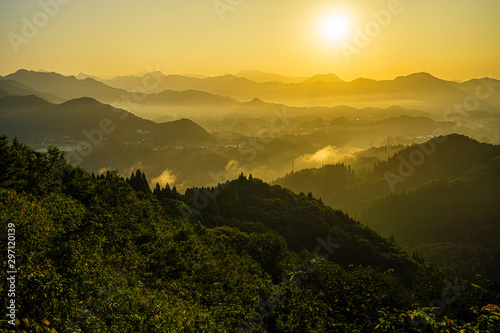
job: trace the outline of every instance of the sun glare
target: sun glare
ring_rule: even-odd
[[[337,42],[342,40],[347,37],[350,31],[351,25],[350,21],[346,15],[340,13],[336,13],[326,17],[321,23],[321,33],[324,40],[328,42]]]

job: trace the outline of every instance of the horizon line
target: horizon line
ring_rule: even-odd
[[[465,80],[451,79],[446,79],[438,77],[427,71],[413,72],[406,74],[402,74],[390,79],[377,79],[360,76],[352,80],[345,80],[335,73],[331,72],[314,74],[309,76],[295,76],[260,70],[241,70],[234,74],[232,73],[226,73],[215,75],[208,75],[193,73],[186,73],[182,74],[174,73],[165,73],[160,70],[130,74],[110,75],[98,75],[81,72],[77,74],[68,74],[51,70],[39,69],[37,70],[25,68],[20,68],[15,71],[5,74],[1,74],[2,78],[22,70],[39,73],[53,73],[68,77],[76,77],[81,74],[89,76],[95,77],[101,80],[112,80],[119,77],[136,77],[140,78],[149,73],[159,72],[165,76],[180,76],[198,78],[202,79],[207,78],[213,78],[222,77],[230,75],[235,77],[246,78],[243,76],[238,76],[239,73],[244,71],[257,72],[268,74],[277,75],[292,79],[297,79],[304,78],[304,81],[319,75],[335,75],[346,84],[361,79],[376,81],[391,81],[401,77],[406,77],[417,74],[426,74],[443,81],[447,81],[459,83],[463,83],[468,81],[487,78],[497,80],[497,78],[492,76],[480,76],[469,78]],[[261,81],[264,82],[282,82],[280,81]],[[260,83],[251,79],[247,79],[258,83]],[[294,84],[299,84],[303,82],[298,82]]]

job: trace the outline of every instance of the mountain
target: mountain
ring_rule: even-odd
[[[144,86],[144,82],[153,83],[148,93],[160,93],[165,90],[183,91],[188,90],[200,90],[206,92],[213,93],[209,90],[232,78],[236,79],[236,76],[227,75],[218,77],[204,77],[172,74],[170,75],[166,75],[159,71],[155,71],[139,76],[119,76],[109,80],[103,80],[103,82],[112,87],[131,91],[135,88]]]
[[[421,145],[417,145],[413,147],[409,147],[397,153],[385,162],[379,163],[375,168],[374,177],[388,177],[387,172],[391,172],[395,174],[402,174],[404,182],[397,182],[394,187],[398,190],[405,189],[409,189],[429,181],[461,176],[465,172],[478,165],[485,163],[496,156],[500,154],[500,146],[482,143],[462,135],[455,134],[439,138],[435,138]],[[423,160],[417,162],[416,156],[422,157],[421,153],[425,154]],[[413,161],[408,165],[405,161]],[[407,176],[406,170],[412,176]]]
[[[415,91],[423,89],[430,89],[428,88],[437,89],[446,89],[455,86],[452,81],[446,81],[438,78],[429,73],[425,72],[415,73],[405,76],[400,76],[389,82],[394,86],[400,86],[406,90]]]
[[[255,98],[250,101],[243,102],[240,107],[233,109],[236,111],[256,113],[261,112],[264,114],[270,114],[272,110],[286,110],[286,112],[294,117],[300,117],[301,120],[316,120],[321,117],[324,121],[330,121],[342,117],[352,120],[358,120],[374,122],[384,120],[391,118],[398,118],[405,116],[415,118],[423,118],[436,120],[441,119],[430,113],[424,111],[411,109],[406,109],[398,105],[393,105],[387,108],[365,107],[367,108],[356,108],[344,105],[340,105],[333,107],[296,107],[278,103],[266,102],[259,98]]]
[[[347,164],[335,167],[326,166],[317,170],[303,170],[295,172],[277,180],[275,183],[289,188],[297,192],[305,192],[310,191],[316,195],[320,195],[327,204],[347,210],[351,215],[359,216],[368,204],[393,192],[409,190],[428,182],[453,177],[459,177],[472,168],[486,162],[500,154],[500,146],[481,143],[462,135],[453,134],[441,137],[436,137],[426,142],[399,149],[390,157],[386,160],[372,159],[371,170],[364,170],[363,174],[350,178],[341,175],[347,173]],[[346,185],[336,182],[329,182],[325,179],[337,179]],[[390,149],[388,146],[377,149]],[[356,162],[355,157],[352,162]]]
[[[233,98],[240,99],[236,96],[241,89],[248,89],[259,84],[250,80],[232,75],[226,75],[214,77],[203,78],[178,75],[166,75],[160,72],[154,72],[139,76],[131,76],[117,77],[111,80],[104,80],[103,82],[112,87],[131,91],[136,87],[142,87],[146,81],[155,83],[147,93],[160,93],[165,90],[183,91],[190,90],[198,90],[213,94],[225,96],[229,96]]]
[[[301,83],[307,84],[311,84],[319,82],[332,83],[336,83],[345,82],[344,80],[340,79],[337,75],[330,73],[328,74],[319,74],[305,80]]]
[[[293,141],[299,140],[314,145],[319,149],[328,146],[341,147],[347,145],[366,149],[372,146],[386,145],[388,136],[395,138],[388,144],[411,144],[415,141],[420,142],[425,138],[430,139],[438,132],[445,135],[465,130],[456,128],[455,124],[450,122],[439,122],[427,117],[410,117],[405,115],[397,116],[398,113],[408,113],[412,111],[366,109],[358,110],[354,109],[351,113],[341,113],[339,108],[335,114],[340,118],[331,117],[328,121],[321,119],[315,121],[311,120],[300,124],[297,131],[288,131],[284,138]],[[395,115],[391,118],[383,119],[383,115],[390,116]],[[350,108],[346,108],[345,112]]]
[[[470,95],[475,97],[486,102],[491,105],[497,107],[500,105],[500,94],[498,93],[500,89],[500,81],[492,78],[485,77],[480,79],[474,79],[470,80],[458,85],[457,86],[462,90]]]
[[[7,79],[0,79],[0,97],[4,97],[8,96],[17,95],[23,96],[30,95],[34,95],[54,103],[58,103],[63,101],[62,99],[55,96],[49,93],[42,93],[25,85],[13,80]]]
[[[271,73],[261,71],[251,70],[245,70],[237,73],[235,76],[245,78],[259,83],[268,82],[294,83],[299,83],[304,81],[308,79],[307,77],[292,77]]]
[[[196,90],[240,100],[250,100],[257,98],[273,103],[312,106],[324,105],[326,106],[349,105],[360,108],[366,106],[387,108],[391,105],[399,105],[408,109],[416,109],[432,113],[437,116],[442,117],[457,104],[464,106],[481,86],[474,86],[475,82],[458,83],[439,79],[427,73],[417,73],[399,77],[393,80],[382,81],[359,79],[349,82],[342,82],[335,74],[317,75],[307,80],[308,83],[257,82],[248,78],[231,75],[204,78],[175,75],[165,75],[160,72],[148,73],[142,76],[125,76],[99,82],[90,78],[79,80],[74,77],[67,77],[54,73],[42,73],[22,70],[6,76],[41,92],[47,92],[65,99],[76,98],[86,96],[94,98],[106,103],[111,103],[121,98],[125,92],[125,97],[137,101],[127,92],[143,87],[147,94],[160,93],[165,90],[181,91]],[[500,113],[500,98],[499,81],[488,79],[489,95],[474,101],[474,110],[486,111],[496,114]]]
[[[500,280],[500,264],[500,226],[498,222],[500,211],[496,198],[500,195],[500,146],[482,144],[464,137],[456,136],[450,138],[446,151],[436,152],[436,158],[431,159],[423,165],[405,183],[406,191],[391,194],[371,203],[365,210],[360,219],[384,235],[391,234],[408,249],[418,253],[431,263],[450,267],[468,277],[479,273],[491,279]]]
[[[255,98],[250,101],[242,103],[242,106],[247,107],[253,107],[269,109],[276,108],[280,108],[287,107],[286,105],[273,103],[264,102],[264,101],[258,98]]]
[[[240,105],[240,103],[232,98],[215,95],[201,91],[192,90],[180,91],[165,90],[160,93],[149,95],[140,103],[146,105],[168,105],[191,106],[204,106],[202,107],[216,106],[227,107]]]
[[[332,106],[342,104],[354,106],[379,106],[386,107],[396,104],[408,109],[416,109],[426,111],[442,117],[445,112],[456,104],[462,104],[470,98],[470,93],[454,82],[438,79],[427,73],[418,73],[389,80],[380,81],[361,79],[350,82],[340,82],[333,76],[317,76],[312,79],[314,84],[299,83],[295,84],[285,84],[277,82],[267,82],[261,83],[242,81],[229,78],[231,85],[206,85],[209,81],[205,80],[197,82],[196,89],[216,94],[233,97],[239,100],[250,100],[256,97],[274,103],[279,103],[314,106],[321,105]],[[477,101],[476,109],[496,113],[500,113],[500,102],[498,98],[500,91],[496,88],[487,99]]]
[[[91,97],[105,103],[110,103],[119,100],[124,95],[129,96],[127,91],[110,87],[89,77],[81,81],[73,76],[66,76],[56,73],[46,73],[24,70],[23,69],[8,75],[4,78],[14,80],[43,93],[49,93],[65,100],[84,97]]]
[[[78,79],[73,76],[65,76],[55,73],[46,73],[22,70],[9,75],[6,78],[14,79],[34,89],[29,88],[24,94],[30,93],[35,95],[35,89],[39,89],[44,92],[51,92],[66,100],[84,97],[91,97],[103,103],[112,103],[121,106],[123,105],[130,109],[132,105],[126,101],[133,101],[133,104],[144,104],[145,106],[156,105],[167,105],[190,106],[196,105],[205,106],[234,106],[239,104],[239,102],[229,97],[216,96],[206,92],[193,90],[191,89],[184,91],[161,90],[156,95],[154,93],[143,95],[139,98],[125,90],[111,87],[90,77],[83,79]],[[131,91],[143,85],[143,78],[127,77],[123,77],[114,79],[122,83]],[[38,93],[41,97],[45,94]],[[131,82],[130,85],[123,82]]]
[[[275,182],[297,192],[310,192],[322,198],[326,203],[352,213],[363,223],[386,236],[393,235],[396,241],[410,251],[414,251],[433,264],[447,266],[467,277],[479,273],[496,280],[500,279],[500,272],[495,268],[500,260],[498,237],[500,230],[497,222],[500,214],[496,200],[499,194],[500,156],[500,146],[481,143],[464,136],[457,134],[435,138],[423,144],[398,149],[394,155],[385,161],[371,160],[374,168],[358,171],[344,164],[328,165],[318,169],[307,169],[291,173]]]
[[[332,242],[343,245],[332,254],[331,260],[346,267],[351,264],[358,265],[370,265],[381,266],[387,269],[391,267],[397,269],[401,275],[410,274],[414,268],[410,262],[406,261],[405,256],[388,242],[350,218],[341,211],[336,211],[325,205],[311,196],[297,195],[279,186],[271,186],[258,179],[248,178],[241,175],[238,179],[214,188],[200,188],[188,189],[186,193],[187,203],[191,208],[187,215],[192,219],[199,219],[206,225],[211,227],[225,225],[237,228],[246,232],[259,232],[272,230],[284,237],[290,249],[299,252],[305,249],[312,252],[317,244],[318,235],[328,235]],[[202,198],[213,197],[201,211],[196,210],[197,205]]]
[[[132,142],[143,142],[154,145],[165,146],[175,144],[192,144],[202,142],[216,142],[215,138],[198,125],[187,119],[159,124],[149,120],[142,119],[124,110],[117,109],[88,97],[71,100],[58,105],[45,102],[33,96],[25,96],[23,97],[7,97],[0,99],[0,116],[2,120],[0,127],[0,132],[38,143],[49,140],[64,140],[69,141],[90,140],[89,135],[99,140],[116,140],[123,143]],[[22,111],[22,117],[15,115]],[[108,136],[102,133],[109,130]],[[27,111],[26,105],[32,106]]]
[[[477,79],[473,79],[460,83],[455,84],[463,89],[468,91],[472,93],[477,93],[478,87],[482,89],[480,89],[483,93],[486,91],[493,92],[500,87],[500,82],[499,80],[487,77],[482,77],[484,78]]]
[[[167,76],[159,71],[154,71],[156,72],[147,73],[141,76],[134,75],[120,76],[115,77],[111,79],[101,80],[104,83],[112,87],[126,90],[131,91],[136,87],[142,87],[147,80],[148,82],[148,78],[154,78],[154,82],[162,82]],[[156,87],[149,92],[156,93],[160,92],[165,89],[160,88]]]
[[[448,267],[468,278],[480,274],[489,279],[500,280],[500,226],[498,222],[500,211],[497,199],[500,195],[500,154],[490,160],[479,164],[457,177],[444,178],[420,185],[408,191],[392,194],[374,202],[368,206],[360,218],[363,222],[384,235],[393,235],[399,244],[404,246],[408,251],[416,253],[432,264]]]
[[[11,114],[15,115],[15,112],[21,109],[26,110],[32,110],[41,109],[49,106],[53,104],[37,96],[33,95],[14,95],[10,96],[7,96],[0,99],[0,103],[1,107],[0,111],[2,115],[9,111],[15,111]]]
[[[96,76],[91,75],[80,72],[82,73],[77,74],[79,75],[74,76],[79,80],[84,80],[88,78],[89,78],[93,79],[97,81],[101,81],[102,83],[102,79]]]

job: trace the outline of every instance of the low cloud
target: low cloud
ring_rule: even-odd
[[[152,179],[151,184],[152,186],[156,186],[156,182],[157,184],[158,182],[161,187],[167,186],[165,185],[168,184],[172,187],[175,185],[177,177],[175,175],[170,169],[165,169],[160,175]]]
[[[331,164],[342,163],[355,158],[355,154],[363,149],[349,146],[344,146],[339,148],[329,145],[311,154],[306,154],[301,156],[295,160],[295,169],[298,170],[308,168],[314,168],[321,167],[324,165]]]
[[[109,167],[104,167],[100,169],[99,169],[98,173],[99,175],[104,174],[108,171],[109,171],[113,170]]]

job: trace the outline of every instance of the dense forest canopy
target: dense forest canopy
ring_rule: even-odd
[[[46,153],[39,153],[18,142],[0,137],[0,222],[3,228],[14,223],[16,230],[16,262],[19,270],[16,288],[17,322],[19,330],[53,332],[300,332],[432,332],[436,331],[493,332],[498,328],[499,300],[498,285],[482,278],[469,282],[439,268],[426,264],[416,255],[410,257],[390,238],[384,238],[340,211],[329,208],[311,194],[297,195],[279,186],[271,186],[258,179],[243,176],[214,188],[192,188],[183,195],[172,188],[157,186],[151,192],[146,175],[138,171],[126,179],[112,171],[96,176],[83,169],[67,164],[62,153],[53,147]],[[210,199],[207,205],[194,204],[198,194]],[[2,330],[9,330],[8,316],[0,319]],[[6,284],[1,284],[1,295],[6,293]],[[6,271],[2,270],[2,279],[6,280]]]

